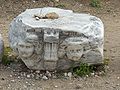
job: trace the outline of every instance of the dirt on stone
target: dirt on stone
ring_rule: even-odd
[[[101,6],[100,8],[92,7],[89,5],[90,0],[55,0],[53,3],[53,0],[0,0],[0,33],[2,34],[5,44],[6,47],[9,46],[8,37],[9,26],[11,21],[19,14],[27,9],[31,8],[50,7],[55,7],[53,6],[59,7],[65,9],[69,9],[79,13],[86,13],[97,16],[98,17],[103,21],[105,29],[104,44],[104,58],[109,60],[108,66],[106,66],[106,74],[102,76],[96,75],[94,77],[74,78],[67,78],[47,79],[45,76],[43,80],[38,80],[30,78],[29,79],[29,75],[26,77],[20,77],[22,76],[18,74],[18,72],[11,68],[11,67],[0,64],[0,90],[120,90],[120,39],[119,41],[120,35],[120,0],[101,0]]]

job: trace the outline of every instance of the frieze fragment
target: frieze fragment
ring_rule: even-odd
[[[44,70],[63,70],[68,69],[71,67],[79,65],[79,63],[84,62],[90,64],[98,64],[103,63],[103,52],[104,32],[104,27],[102,21],[98,18],[94,16],[87,14],[74,13],[72,10],[68,10],[50,7],[43,7],[45,8],[28,9],[24,12],[19,15],[11,22],[9,30],[9,38],[10,46],[19,56],[23,61],[27,67],[31,69]]]

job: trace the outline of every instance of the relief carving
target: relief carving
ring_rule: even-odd
[[[15,18],[12,22],[10,26],[9,36],[10,46],[19,56],[21,58],[28,68],[32,69],[45,70],[55,70],[56,68],[60,70],[64,69],[68,69],[71,65],[75,64],[76,67],[78,65],[75,63],[78,63],[86,61],[92,63],[92,62],[96,64],[100,62],[102,62],[103,54],[104,31],[104,27],[102,21],[98,18],[97,17],[86,14],[72,13],[74,12],[70,10],[58,9],[60,8],[44,7],[46,8],[29,9],[24,12]],[[43,16],[49,17],[49,16],[52,12],[54,12],[60,17],[58,18],[39,18],[39,20],[34,19],[36,14],[38,19],[39,15],[39,11],[41,11],[41,15],[39,16]],[[97,52],[93,50],[98,50],[98,52]],[[47,16],[47,12],[49,14],[48,16]]]
[[[55,30],[51,30],[53,29],[49,30],[44,30],[44,58],[45,60],[54,61],[58,60],[58,56],[57,53],[58,49],[59,37],[59,31]]]
[[[81,57],[83,54],[83,48],[82,43],[83,43],[80,37],[69,37],[71,38],[66,38],[65,41],[64,40],[62,44],[60,44],[60,47],[58,53],[59,58],[63,58],[65,55],[67,58],[67,59],[75,61],[79,61]]]

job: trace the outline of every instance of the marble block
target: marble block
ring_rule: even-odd
[[[3,40],[1,34],[0,35],[0,61],[1,63],[2,59],[4,49],[4,45]]]
[[[98,18],[94,16],[87,14],[79,13],[75,13],[71,10],[68,10],[50,7],[46,7],[42,8],[28,9],[27,10],[19,15],[11,22],[9,30],[9,37],[10,47],[16,52],[26,65],[27,67],[31,69],[46,70],[64,70],[74,66],[75,67],[81,63],[95,64],[99,64],[103,63],[103,52],[104,32],[104,27],[102,21]]]

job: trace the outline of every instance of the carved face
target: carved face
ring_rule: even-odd
[[[76,61],[78,61],[81,57],[83,53],[83,47],[80,45],[71,45],[67,47],[66,52],[67,50],[67,55],[68,59]]]
[[[18,46],[18,50],[20,57],[24,58],[28,58],[29,57],[33,54],[34,50],[34,47],[31,43],[19,42]]]
[[[59,32],[56,30],[44,30],[44,41],[47,42],[56,42],[59,38]]]

